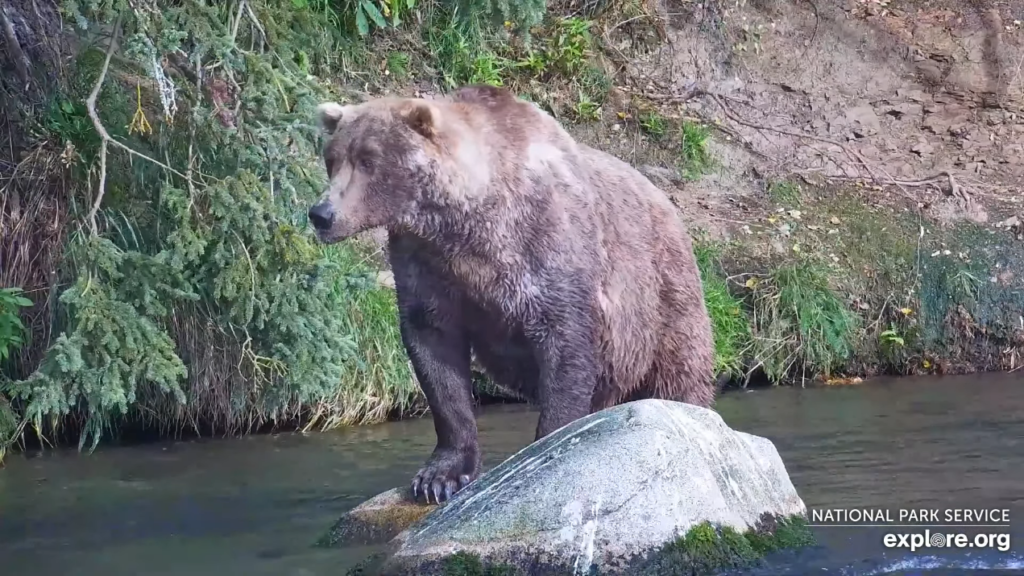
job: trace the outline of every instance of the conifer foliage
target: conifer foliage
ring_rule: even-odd
[[[365,249],[351,242],[323,248],[310,235],[304,214],[325,183],[313,108],[331,95],[328,81],[343,67],[345,46],[369,31],[367,17],[377,26],[399,26],[416,8],[413,0],[374,0],[370,11],[365,2],[301,0],[175,0],[64,0],[60,10],[82,44],[64,82],[36,117],[34,146],[60,150],[73,186],[72,225],[63,253],[57,308],[61,319],[35,371],[0,379],[0,449],[30,428],[46,438],[70,421],[81,446],[95,446],[101,437],[130,423],[170,431],[187,427],[198,431],[241,432],[272,422],[301,420],[318,427],[377,420],[415,406],[419,396],[400,343],[392,293],[375,285]]]

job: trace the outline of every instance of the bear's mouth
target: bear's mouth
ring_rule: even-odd
[[[314,229],[315,235],[320,243],[328,245],[337,243],[347,238],[348,236],[331,229],[324,230]]]
[[[317,239],[323,244],[329,245],[341,242],[358,234],[362,228],[346,226],[344,221],[340,222],[336,222],[330,228],[322,229],[313,227]]]

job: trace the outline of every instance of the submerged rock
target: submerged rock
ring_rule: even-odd
[[[388,542],[403,530],[422,518],[438,506],[419,503],[414,501],[408,488],[404,489],[395,488],[370,499],[343,515],[316,545],[326,547],[337,547],[341,546],[379,544]]]
[[[443,574],[451,571],[450,562],[492,567],[479,573],[575,574],[633,572],[642,566],[657,567],[656,573],[664,573],[664,562],[690,562],[694,568],[717,564],[731,565],[772,549],[771,538],[776,526],[805,517],[806,509],[789,478],[779,454],[770,440],[731,430],[715,411],[682,403],[659,400],[644,400],[612,407],[579,420],[534,443],[491,470],[393,539],[389,556],[372,571],[387,574]],[[706,548],[725,543],[725,547],[698,561],[690,549],[694,543]]]

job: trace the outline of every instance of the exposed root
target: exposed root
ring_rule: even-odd
[[[0,27],[2,27],[5,40],[8,52],[23,85],[27,86],[30,82],[29,67],[29,61],[21,47],[16,34],[12,23],[6,12],[6,7],[0,6]]]

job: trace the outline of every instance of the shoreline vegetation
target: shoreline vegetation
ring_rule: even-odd
[[[400,341],[393,292],[376,280],[383,267],[378,245],[367,239],[323,248],[306,228],[305,212],[324,182],[312,109],[323,100],[349,101],[386,94],[438,94],[470,82],[502,85],[543,106],[583,141],[602,147],[602,133],[632,134],[657,168],[684,191],[728,168],[727,146],[739,146],[715,108],[679,109],[698,92],[672,99],[622,93],[637,80],[627,61],[664,41],[666,21],[635,0],[504,3],[485,0],[234,0],[210,5],[184,0],[159,9],[152,1],[87,3],[64,0],[57,4],[13,1],[3,15],[18,35],[4,46],[1,105],[11,113],[1,129],[15,156],[4,162],[0,222],[0,453],[32,444],[89,447],[112,437],[242,434],[272,429],[324,430],[422,414],[425,407]],[[1012,235],[971,220],[940,227],[925,219],[912,201],[894,200],[877,184],[777,174],[758,177],[764,194],[755,224],[714,229],[690,225],[715,335],[716,371],[728,386],[842,384],[875,374],[922,374],[1017,369],[1024,331],[1022,291],[1007,289],[1024,253]],[[479,395],[494,393],[482,380]]]

